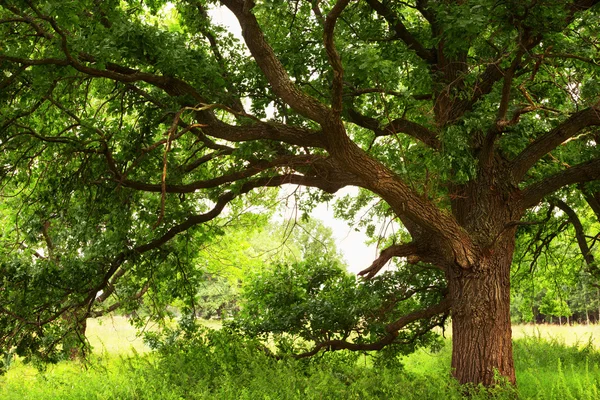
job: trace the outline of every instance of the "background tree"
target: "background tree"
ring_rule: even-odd
[[[597,321],[597,300],[598,272],[595,260],[597,252],[595,246],[599,227],[597,217],[580,191],[563,191],[562,195],[569,199],[570,206],[565,201],[550,197],[549,201],[526,215],[527,224],[520,227],[517,235],[518,241],[512,274],[513,284],[512,289],[517,304],[513,304],[513,316],[517,322],[521,320],[519,315],[530,315],[530,320],[551,322],[554,315],[554,322],[562,323],[561,316],[573,313],[573,318],[582,322]],[[561,309],[567,314],[556,314]]]
[[[275,219],[274,215],[246,213],[224,225],[224,233],[200,250],[194,264],[204,272],[205,278],[199,287],[191,290],[198,290],[195,313],[202,318],[206,318],[226,316],[230,317],[240,309],[240,289],[251,276],[259,276],[272,266],[294,263],[300,265],[304,263],[317,261],[333,268],[344,271],[346,266],[336,246],[331,229],[325,226],[321,221],[314,219],[300,221]]]
[[[208,10],[213,3],[201,1],[65,1],[1,0],[0,7],[1,133],[4,207],[8,207],[11,230],[3,235],[8,247],[3,250],[0,339],[24,353],[50,356],[65,334],[66,314],[88,317],[121,281],[129,281],[128,300],[143,292],[166,293],[187,275],[181,255],[191,256],[203,238],[214,234],[215,219],[227,207],[243,211],[245,204],[260,201],[261,189],[291,183],[333,193],[345,186],[357,186],[377,200],[377,212],[399,221],[404,229],[361,276],[371,280],[391,257],[404,257],[409,265],[428,265],[444,274],[447,284],[420,309],[409,309],[364,344],[348,340],[318,341],[313,349],[377,349],[395,342],[410,325],[452,312],[454,376],[461,382],[493,384],[496,371],[514,383],[510,320],[510,270],[517,230],[525,213],[551,194],[570,202],[559,190],[599,180],[600,174],[598,151],[598,13],[595,0],[527,1],[348,0],[283,2],[279,1],[221,0],[241,25],[244,45],[210,21]],[[590,190],[586,196],[597,201],[596,191]]]

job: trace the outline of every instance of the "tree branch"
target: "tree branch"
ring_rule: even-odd
[[[229,81],[230,73],[226,61],[221,52],[215,36],[209,28],[210,18],[206,9],[202,2],[194,0],[187,0],[187,3],[196,8],[201,20],[198,24],[199,32],[208,40],[212,52],[216,61],[221,69],[221,75],[224,79],[228,91],[232,97],[232,108],[239,112],[244,112],[244,108],[236,89],[230,80]]]
[[[521,206],[525,209],[536,205],[546,196],[565,186],[578,183],[588,182],[600,179],[600,159],[594,159],[594,160],[579,164],[550,176],[542,181],[532,184],[523,189],[521,193]]]
[[[161,184],[152,184],[126,179],[122,180],[118,170],[112,172],[118,174],[116,178],[123,186],[147,192],[156,192],[161,193],[163,190],[168,193],[192,193],[198,190],[212,188],[225,184],[234,182],[251,177],[272,168],[284,166],[294,168],[306,167],[318,160],[322,160],[323,156],[303,155],[297,156],[286,156],[277,158],[271,161],[262,160],[251,164],[242,170],[210,179],[197,181],[187,184],[180,185],[170,184],[163,185]]]
[[[383,3],[377,0],[367,0],[368,5],[388,22],[389,26],[395,31],[395,37],[401,39],[406,44],[409,49],[414,50],[419,57],[425,61],[431,64],[435,63],[436,59],[435,54],[431,49],[427,49],[410,33],[406,27],[394,13],[392,10]]]
[[[332,113],[330,109],[298,89],[289,76],[265,39],[257,20],[251,11],[253,5],[252,1],[232,0],[221,0],[236,16],[242,27],[242,33],[246,43],[255,60],[271,85],[275,93],[299,113],[317,122],[322,126],[327,150],[341,167],[346,169],[362,180],[364,187],[378,194],[387,201],[397,214],[407,216],[421,225],[426,230],[436,233],[448,242],[455,263],[469,269],[474,259],[472,242],[465,231],[459,225],[453,217],[441,211],[429,201],[424,199],[399,178],[395,173],[378,161],[370,157],[348,137],[343,122]]]
[[[417,246],[413,243],[407,243],[405,244],[399,244],[393,245],[385,249],[381,252],[379,257],[367,268],[359,272],[358,275],[362,276],[366,279],[370,279],[374,277],[392,257],[407,257],[413,255],[417,253]]]
[[[521,181],[529,169],[540,159],[546,154],[558,146],[566,140],[574,136],[587,127],[600,125],[600,109],[598,105],[595,105],[572,115],[555,128],[538,138],[524,149],[520,154],[515,157],[511,163],[511,172],[515,182]]]
[[[504,69],[500,67],[504,55],[488,65],[485,70],[481,74],[476,81],[472,98],[464,105],[464,111],[470,110],[482,97],[488,94],[492,91],[494,84],[504,77],[511,67]],[[566,6],[568,15],[564,22],[563,28],[566,28],[573,20],[576,13],[585,11],[597,4],[600,0],[578,0]],[[529,52],[543,40],[543,35],[539,34],[534,36],[526,36],[520,43],[521,46],[520,51]]]
[[[216,138],[234,142],[250,141],[264,139],[271,140],[275,140],[294,145],[305,147],[311,147],[324,148],[325,144],[323,138],[322,132],[308,130],[308,129],[281,124],[274,122],[260,122],[252,125],[238,126],[230,125],[222,122],[218,122],[201,129],[206,134]]]
[[[331,111],[318,101],[301,90],[292,82],[287,72],[266,40],[256,18],[252,13],[253,2],[242,0],[221,0],[221,3],[231,10],[237,18],[242,28],[242,34],[246,44],[257,64],[271,85],[274,93],[300,114],[320,123],[326,122]]]
[[[361,351],[369,351],[380,350],[389,345],[394,343],[398,335],[398,331],[411,323],[421,319],[427,319],[440,314],[448,312],[451,306],[451,302],[449,298],[444,298],[440,303],[425,309],[416,311],[402,317],[385,327],[386,335],[381,339],[372,343],[353,343],[342,340],[332,340],[319,343],[309,352],[296,355],[294,357],[299,359],[306,358],[313,356],[323,349],[330,351],[342,350]]]
[[[586,201],[590,207],[594,212],[598,220],[600,221],[600,192],[593,192],[589,190],[583,185],[579,185],[579,189],[582,193]]]
[[[335,47],[334,38],[335,25],[342,12],[349,3],[350,0],[338,0],[325,18],[323,38],[329,62],[333,69],[332,96],[332,110],[336,115],[340,115],[342,111],[343,89],[343,79],[344,71],[341,59]]]
[[[106,69],[99,69],[87,66],[75,60],[53,58],[35,59],[29,59],[0,55],[0,61],[7,61],[20,64],[26,66],[35,66],[48,65],[61,66],[65,67],[70,66],[83,73],[92,77],[97,77],[110,79],[118,82],[129,83],[133,83],[142,81],[162,89],[168,94],[172,96],[178,96],[186,94],[190,95],[200,102],[205,103],[205,99],[189,84],[176,78],[156,75],[129,69],[117,72],[120,68],[115,64],[106,64]]]
[[[590,272],[597,272],[597,266],[593,255],[587,243],[583,226],[576,212],[567,204],[563,200],[558,200],[553,202],[556,206],[565,212],[574,228],[575,229],[576,239],[582,255],[588,267],[591,271]]]
[[[122,306],[122,301],[117,301],[105,309],[100,310],[92,311],[88,317],[93,318],[97,318],[112,312],[118,309]],[[130,296],[129,300],[138,300],[142,298],[150,288],[150,281],[147,281],[141,289],[131,297]],[[96,302],[101,302],[105,301],[108,296],[104,297],[104,291],[103,295],[98,298]],[[109,294],[109,295],[113,293],[114,289]]]
[[[347,96],[360,96],[364,94],[379,93],[403,98],[408,97],[418,101],[429,100],[433,99],[433,94],[410,94],[382,88],[365,88],[361,89],[355,88],[352,92],[344,94]]]
[[[348,115],[351,121],[357,125],[373,131],[377,137],[392,135],[402,133],[412,137],[420,141],[431,148],[438,150],[441,148],[441,144],[435,133],[422,125],[403,118],[399,118],[392,121],[387,125],[381,128],[379,121],[373,118],[362,115],[353,109],[348,109]]]

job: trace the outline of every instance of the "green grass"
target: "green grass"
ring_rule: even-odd
[[[206,337],[196,337],[194,341],[165,348],[161,353],[150,352],[123,318],[114,318],[88,324],[90,338],[96,353],[88,366],[77,362],[63,362],[50,367],[43,374],[17,361],[5,376],[0,377],[0,399],[207,399],[462,399],[467,392],[449,378],[451,347],[448,340],[442,350],[436,353],[423,349],[402,359],[403,367],[375,367],[366,356],[340,353],[327,354],[308,361],[273,360],[239,338],[233,338],[217,332]],[[514,345],[519,397],[523,399],[600,399],[600,352],[592,338],[599,326],[557,327],[539,326],[534,329],[530,327],[514,327]],[[472,390],[469,398],[515,398],[514,391],[497,388],[490,391]],[[206,346],[206,340],[211,340],[212,347]]]

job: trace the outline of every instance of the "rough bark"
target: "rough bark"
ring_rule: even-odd
[[[453,304],[452,311],[453,352],[451,365],[454,377],[461,383],[483,384],[487,386],[495,384],[497,376],[505,377],[511,383],[515,384],[515,374],[512,350],[510,312],[510,268],[514,246],[511,240],[506,240],[493,251],[481,257],[477,265],[468,271],[458,267],[450,269],[448,276],[449,289]]]
[[[452,301],[452,320],[453,342],[452,368],[454,377],[461,383],[483,384],[487,386],[495,384],[497,377],[501,376],[515,384],[515,373],[512,352],[512,336],[510,316],[510,270],[515,244],[516,225],[513,223],[520,220],[523,210],[512,206],[518,196],[518,188],[512,185],[509,179],[504,178],[507,170],[503,161],[496,159],[487,170],[480,173],[477,184],[473,182],[456,188],[457,197],[453,202],[452,207],[454,216],[470,235],[475,248],[476,259],[471,268],[465,269],[453,264],[449,265],[446,272],[450,297]]]

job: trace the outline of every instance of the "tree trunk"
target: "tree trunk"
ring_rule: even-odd
[[[452,314],[453,347],[452,362],[453,376],[461,383],[483,384],[487,386],[497,383],[498,374],[515,384],[515,375],[512,350],[512,336],[510,316],[510,268],[514,246],[505,242],[503,246],[495,246],[495,251],[481,258],[479,264],[468,270],[455,267],[448,276],[450,293],[453,301]]]
[[[589,325],[590,323],[589,313],[587,308],[587,306],[585,310],[586,316],[586,325]]]

